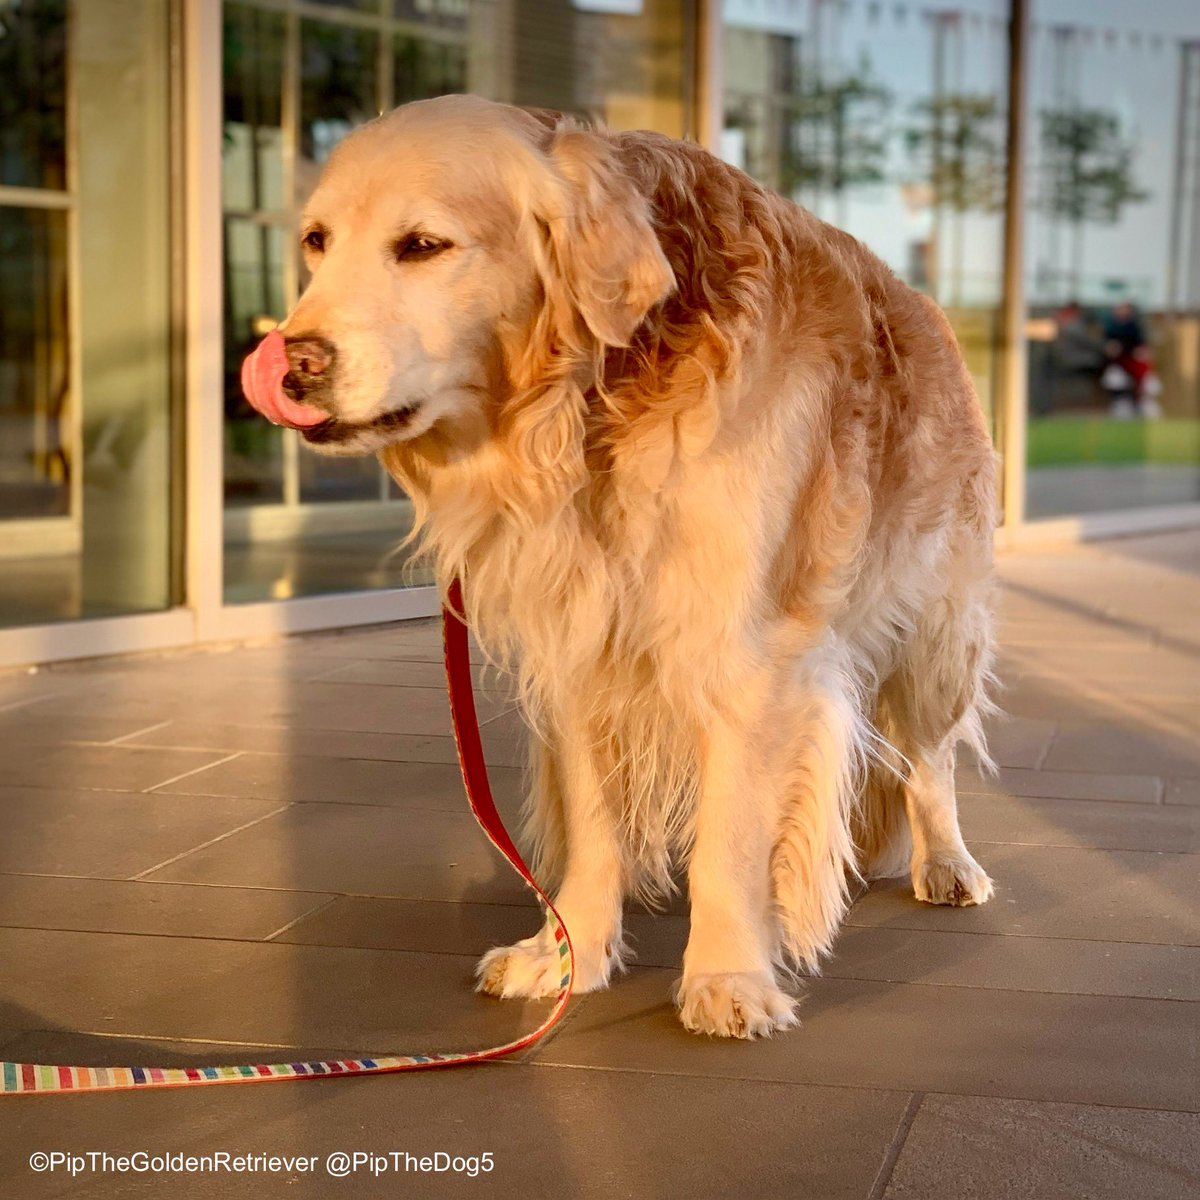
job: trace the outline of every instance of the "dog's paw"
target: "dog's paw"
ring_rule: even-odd
[[[935,905],[967,906],[983,904],[991,898],[994,890],[992,882],[984,870],[971,856],[941,856],[915,865],[912,874],[914,893],[918,900]]]
[[[717,1036],[747,1039],[771,1036],[774,1032],[797,1026],[796,1000],[780,990],[765,972],[698,975],[680,982],[677,997],[681,1022],[689,1031]]]
[[[494,948],[484,955],[476,968],[477,990],[504,999],[554,997],[560,992],[568,961],[561,956],[554,939],[543,932],[510,946]],[[614,969],[620,966],[621,952],[606,947],[593,954],[576,948],[573,990],[576,995],[606,987]]]

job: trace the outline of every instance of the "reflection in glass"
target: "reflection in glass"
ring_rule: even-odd
[[[226,503],[237,504],[283,500],[283,431],[262,420],[243,397],[240,380],[241,362],[265,333],[281,319],[287,310],[284,281],[284,259],[291,251],[291,231],[281,225],[272,225],[249,218],[229,216],[225,222],[225,459],[224,470]]]
[[[35,3],[0,3],[0,123],[0,185],[60,189],[66,187],[67,29],[67,0],[39,0]]]
[[[1030,47],[1027,200],[1029,387],[1027,516],[1038,517],[1200,500],[1200,8],[1158,0],[1140,4],[1134,24],[1124,8],[1102,11],[1089,0],[1040,0],[1034,5]]]
[[[281,15],[234,4],[224,5],[224,121],[222,178],[225,209],[243,212],[284,209],[282,178],[282,70],[284,21]]]
[[[0,518],[66,517],[70,511],[71,435],[66,232],[66,212],[0,207],[0,492]]]
[[[301,91],[299,140],[301,157],[305,164],[318,167],[325,162],[336,143],[356,126],[379,114],[376,80],[379,36],[373,32],[322,21],[305,20],[301,24]],[[315,172],[306,169],[298,183],[307,192],[315,182]]]
[[[394,100],[397,105],[420,99],[467,91],[467,73],[466,48],[464,44],[402,35],[395,40]]]
[[[993,411],[994,363],[1001,283],[1007,12],[1005,0],[982,0],[943,10],[910,4],[837,4],[824,1],[775,9],[739,0],[729,0],[724,9],[726,82],[722,152],[727,159],[835,225],[860,238],[910,284],[930,294],[948,313],[985,409]]]

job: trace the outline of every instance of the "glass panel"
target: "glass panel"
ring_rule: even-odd
[[[264,421],[249,405],[242,392],[240,379],[241,363],[260,338],[284,317],[288,308],[284,287],[284,261],[291,250],[292,234],[289,228],[262,223],[247,218],[227,217],[225,224],[225,450],[224,471],[226,503],[234,505],[283,501],[283,430]]]
[[[448,27],[464,26],[469,17],[472,7],[478,9],[481,5],[478,0],[474,3],[470,0],[393,0],[393,11],[396,18],[405,21],[414,21],[432,25],[440,25]],[[496,0],[490,0],[490,4],[495,4]]]
[[[224,14],[224,97],[223,190],[225,209],[243,212],[284,209],[283,185],[282,72],[284,19],[281,15],[228,4]]]
[[[396,38],[394,82],[394,98],[397,105],[434,96],[468,91],[467,76],[467,53],[465,44],[402,35]]]
[[[65,517],[69,515],[72,440],[70,430],[66,213],[0,207],[0,518]]]
[[[36,3],[0,3],[0,109],[0,185],[63,189],[66,181],[66,118],[67,0],[40,0]]]
[[[297,176],[301,204],[313,186],[330,151],[352,128],[378,115],[378,34],[309,20],[301,23],[301,56],[300,163]],[[345,500],[378,500],[382,493],[381,470],[374,458],[329,458],[302,450],[298,460],[300,499],[306,503]]]
[[[489,21],[498,24],[489,37],[509,36],[513,47],[511,63],[497,62],[498,77],[472,83],[472,89],[520,104],[587,113],[618,129],[651,128],[675,137],[689,133],[690,80],[687,70],[691,6],[680,0],[574,0],[570,3],[537,4],[524,0],[507,9],[499,5],[472,5],[471,14],[481,34]],[[473,66],[486,73],[490,39],[472,37]]]
[[[1145,0],[1132,18],[1127,6],[1106,0],[1035,0],[1031,34],[1027,200],[1029,383],[1027,513],[1031,518],[1200,500],[1200,7],[1166,0]]]
[[[70,66],[76,138],[71,150],[74,197],[60,194],[57,209],[0,208],[0,624],[35,624],[59,619],[156,610],[172,604],[171,363],[167,9],[155,0],[93,0],[72,7],[71,59],[52,21],[45,28],[39,98],[46,118],[37,137],[21,143],[49,156],[49,172],[33,182],[61,184],[61,118]],[[0,5],[0,49],[26,16],[60,11],[57,5]],[[6,165],[15,162],[15,143],[0,133]]]
[[[951,320],[985,410],[992,412],[1001,274],[1008,4],[1003,0],[977,0],[940,11],[913,4],[812,4],[765,6],[746,0],[729,0],[726,5],[723,157],[869,245],[903,280],[936,298]]]
[[[337,142],[356,126],[378,115],[377,59],[378,37],[376,33],[321,21],[304,20],[301,25],[300,165],[297,178],[298,202],[302,203],[314,186],[321,166]]]
[[[315,5],[323,5],[332,9],[349,9],[364,13],[377,14],[380,10],[380,0],[314,0]]]

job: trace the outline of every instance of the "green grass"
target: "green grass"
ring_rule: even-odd
[[[1152,463],[1193,465],[1200,464],[1200,418],[1161,418],[1153,420],[1118,420],[1103,415],[1034,418],[1029,421],[1027,447],[1028,466],[1073,465],[1093,463],[1120,464]]]

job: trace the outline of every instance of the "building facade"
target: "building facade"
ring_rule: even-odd
[[[319,458],[251,413],[240,394],[237,369],[248,348],[281,318],[305,283],[294,234],[297,213],[331,149],[354,125],[407,100],[459,91],[590,115],[616,128],[651,128],[694,139],[873,247],[905,281],[931,294],[950,316],[1003,456],[1004,538],[1075,534],[1200,520],[1200,8],[1189,0],[1143,0],[1135,17],[1117,0],[605,0],[0,0],[0,346],[0,665],[431,614],[438,600],[425,575],[395,550],[410,521],[407,500],[372,460]]]

